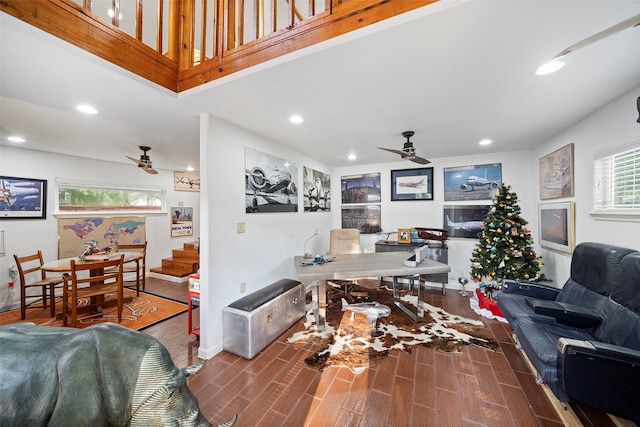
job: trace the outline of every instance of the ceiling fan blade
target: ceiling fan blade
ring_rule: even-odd
[[[401,155],[402,157],[406,157],[407,155],[406,153],[400,150],[384,148],[382,147],[377,147],[380,149],[394,153]]]
[[[628,19],[606,29],[582,40],[568,47],[554,57],[552,61],[557,59],[570,53],[594,43],[602,39],[610,36],[627,28],[638,26],[640,25],[640,13]]]
[[[145,166],[144,171],[150,174],[158,174],[158,172],[154,169],[150,167],[146,167]]]
[[[413,162],[424,165],[431,163],[429,160],[416,156],[408,159],[412,161],[414,161]]]
[[[138,159],[133,158],[128,156],[124,156],[126,157],[135,163],[140,167],[142,167],[146,166],[146,164]]]

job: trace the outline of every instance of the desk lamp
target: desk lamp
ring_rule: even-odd
[[[311,236],[305,241],[304,250],[304,258],[314,258],[314,255],[310,253],[307,249],[307,245],[313,238],[318,237],[320,236],[320,232],[319,229],[316,229],[315,233]]]

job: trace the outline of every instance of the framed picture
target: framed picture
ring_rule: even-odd
[[[245,152],[245,212],[247,213],[298,212],[298,169],[296,164],[276,156],[246,147]]]
[[[362,205],[364,206],[342,207],[342,228],[352,228],[359,229],[362,234],[374,234],[381,231],[381,209],[380,205]]]
[[[473,238],[476,239],[484,226],[484,220],[489,210],[491,205],[443,205],[443,229],[447,231],[449,237]]]
[[[411,230],[409,229],[398,229],[398,240],[397,238],[398,243],[407,244],[411,243]]]
[[[485,200],[494,198],[496,189],[499,188],[502,182],[501,163],[478,165],[444,168],[444,201],[451,201]]]
[[[0,219],[46,219],[47,186],[47,180],[0,176]]]
[[[575,245],[574,212],[574,202],[564,202],[562,203],[549,203],[539,204],[539,226],[540,246],[561,252],[572,253]]]
[[[304,207],[304,212],[329,212],[331,209],[331,199],[330,195],[331,185],[331,177],[329,174],[321,172],[306,166],[303,167]]]
[[[171,237],[175,237],[188,236],[193,235],[193,207],[171,207]]]
[[[380,182],[380,173],[373,173],[369,174],[365,174],[346,176],[341,177],[342,204],[357,203],[377,203],[381,202]]]
[[[426,168],[421,168],[398,170],[391,170],[391,201],[410,200],[433,200],[433,166]]]
[[[570,197],[574,195],[574,144],[569,144],[543,157],[539,161],[539,175],[540,197],[541,200],[566,197]]]
[[[184,172],[174,171],[174,191],[181,191],[200,192],[200,177],[199,173],[195,172]]]

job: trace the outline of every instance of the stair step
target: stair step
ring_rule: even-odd
[[[162,268],[173,269],[183,271],[190,273],[197,271],[198,267],[198,261],[187,261],[178,259],[170,258],[166,258],[162,260]]]
[[[183,259],[189,260],[193,260],[197,262],[199,261],[199,256],[198,252],[194,251],[190,251],[181,249],[174,249],[173,248],[172,253],[173,258],[178,259],[185,260]]]
[[[154,273],[161,274],[169,276],[178,277],[185,277],[192,273],[188,272],[185,272],[181,270],[172,269],[160,267],[155,267],[157,268],[152,268],[150,271]]]

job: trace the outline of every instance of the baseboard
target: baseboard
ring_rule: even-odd
[[[183,277],[178,277],[166,275],[161,274],[153,272],[150,272],[147,277],[151,277],[160,279],[176,283],[184,283],[188,282],[188,278],[187,276]]]

